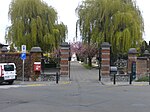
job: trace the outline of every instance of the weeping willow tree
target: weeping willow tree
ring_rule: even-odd
[[[95,42],[99,44],[105,41],[110,43],[112,47],[111,47],[113,55],[114,54],[122,54],[127,53],[128,49],[132,47],[136,48],[140,48],[140,46],[143,40],[142,37],[144,30],[144,25],[142,16],[140,11],[133,0],[84,0],[76,9],[76,11],[79,19],[77,21],[77,28],[79,28],[82,38],[83,42],[91,43],[95,43]]]
[[[67,27],[62,23],[58,24],[57,17],[57,13],[54,9],[53,7],[49,6],[44,2],[41,0],[12,0],[9,10],[9,18],[11,21],[11,26],[7,28],[6,39],[7,42],[16,44],[14,45],[18,47],[19,47],[23,44],[25,44],[26,45],[28,50],[29,50],[34,46],[38,46],[42,48],[44,52],[45,51],[52,51],[53,49],[58,47],[61,42],[65,41],[65,40],[67,32]]]

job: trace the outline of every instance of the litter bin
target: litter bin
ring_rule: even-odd
[[[111,66],[110,69],[110,74],[114,76],[114,81],[113,79],[114,86],[116,84],[116,80],[117,68],[116,66]]]

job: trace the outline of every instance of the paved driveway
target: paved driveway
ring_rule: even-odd
[[[100,78],[98,77],[99,75],[98,69],[94,68],[90,70],[83,67],[80,63],[76,62],[71,62],[71,68],[70,66],[71,73],[70,71],[71,77],[71,81],[83,82],[86,83],[86,82],[89,83],[87,82],[92,83],[92,82],[95,83],[99,83],[98,79]]]

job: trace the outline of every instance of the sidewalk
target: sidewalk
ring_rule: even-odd
[[[69,76],[64,77],[60,77],[60,79],[58,83],[59,84],[56,84],[56,81],[23,81],[25,82],[21,81],[15,81],[14,84],[20,85],[37,86],[49,86],[54,85],[69,84],[82,83],[89,85],[91,84],[100,85],[113,86],[130,86],[129,82],[117,82],[117,80],[115,85],[111,82],[109,78],[102,78],[101,82],[100,80],[99,82],[99,70],[96,68],[91,69],[91,70],[85,68],[81,65],[82,64],[76,61],[72,61],[74,62],[71,62],[70,73],[70,78],[69,80]],[[133,81],[131,85],[132,86],[148,86],[149,84],[149,82],[135,82]]]

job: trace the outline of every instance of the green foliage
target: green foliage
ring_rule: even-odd
[[[122,54],[127,53],[128,49],[132,47],[139,49],[143,40],[142,37],[144,29],[144,25],[142,16],[140,11],[133,0],[85,0],[77,7],[76,11],[78,15],[77,28],[78,26],[82,37],[82,41],[89,43],[97,43],[99,44],[105,41],[105,42],[109,42],[111,45],[111,49],[113,54],[118,54],[116,53]]]
[[[92,66],[90,66],[87,64],[83,63],[83,66],[87,69],[92,69]]]
[[[149,77],[147,76],[143,76],[145,77],[142,77],[135,81],[138,82],[148,82],[149,81]]]
[[[150,45],[147,45],[149,44],[145,41],[143,41],[141,46],[140,49],[140,56],[144,56],[145,49],[146,51],[147,49],[150,53]]]
[[[30,50],[32,46],[37,46],[41,47],[43,51],[51,51],[56,48],[58,47],[58,45],[66,39],[67,29],[67,27],[62,23],[58,24],[57,19],[57,13],[54,9],[53,7],[49,6],[44,2],[40,0],[12,0],[9,10],[9,18],[11,21],[11,26],[6,29],[7,31],[5,38],[6,36],[6,41],[9,43],[13,42],[15,45],[15,46],[19,47],[23,44],[25,44],[27,46],[27,50]]]
[[[10,48],[9,52],[15,52],[16,50],[13,45],[12,43],[10,46]]]

